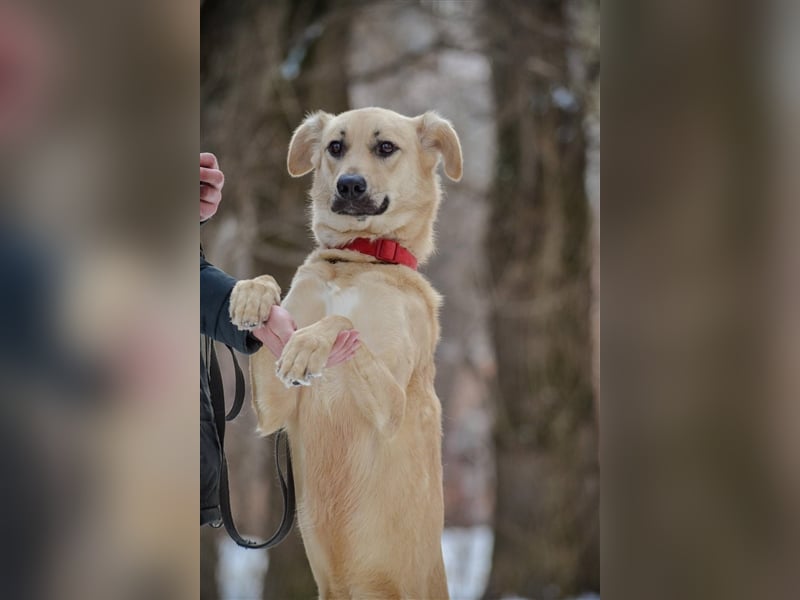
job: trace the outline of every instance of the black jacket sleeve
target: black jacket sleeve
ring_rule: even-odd
[[[252,354],[261,347],[261,342],[249,332],[240,330],[231,323],[229,315],[229,302],[231,292],[237,280],[209,263],[201,255],[200,272],[200,319],[201,333],[215,340],[226,344],[238,351],[245,354]]]

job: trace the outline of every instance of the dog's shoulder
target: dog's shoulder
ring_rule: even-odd
[[[404,293],[421,300],[425,305],[433,314],[437,314],[443,302],[443,298],[435,289],[424,275],[414,270],[401,266],[386,266],[386,268],[376,269],[376,274],[389,285],[399,290]]]

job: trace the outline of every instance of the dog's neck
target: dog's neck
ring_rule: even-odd
[[[320,248],[325,249],[334,249],[341,248],[356,239],[363,238],[373,241],[384,239],[397,243],[414,256],[418,265],[423,265],[434,251],[434,242],[433,223],[436,213],[436,206],[432,206],[429,214],[424,214],[390,232],[383,232],[367,227],[363,229],[354,228],[347,231],[341,231],[332,228],[328,225],[315,219],[312,227],[314,235]]]

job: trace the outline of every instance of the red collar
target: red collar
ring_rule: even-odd
[[[401,264],[416,270],[418,262],[415,256],[406,248],[395,241],[383,238],[374,240],[370,240],[366,238],[356,238],[348,243],[338,247],[338,249],[355,251],[378,258],[380,261],[393,264]]]

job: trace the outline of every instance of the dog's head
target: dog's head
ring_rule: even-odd
[[[314,170],[314,178],[311,193],[314,233],[321,246],[336,247],[358,237],[391,238],[405,246],[423,263],[434,250],[433,227],[441,196],[437,166],[441,157],[445,174],[456,182],[462,176],[462,156],[459,140],[451,124],[432,112],[411,118],[381,108],[365,108],[333,115],[320,111],[309,115],[295,132],[290,143],[287,164],[289,173],[296,178]]]

